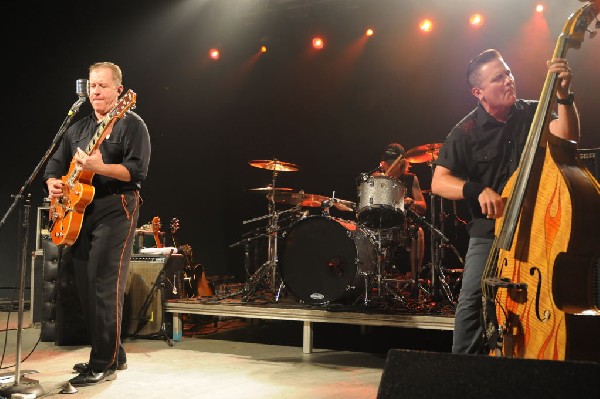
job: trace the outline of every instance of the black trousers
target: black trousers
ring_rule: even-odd
[[[124,362],[126,358],[121,343],[121,326],[125,288],[139,212],[140,200],[138,191],[133,191],[94,198],[86,208],[79,237],[70,248],[79,296],[91,343],[89,363],[93,370],[98,371],[116,366],[117,361]]]

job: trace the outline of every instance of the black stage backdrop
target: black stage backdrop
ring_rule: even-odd
[[[123,67],[125,88],[137,91],[137,112],[146,120],[152,137],[153,150],[148,180],[144,185],[140,225],[159,215],[166,231],[171,217],[180,219],[179,242],[191,245],[197,261],[204,265],[209,275],[231,275],[244,280],[244,260],[242,247],[229,247],[254,229],[266,226],[266,218],[246,225],[242,222],[267,214],[265,195],[247,189],[269,185],[273,176],[271,171],[249,166],[248,161],[275,158],[301,166],[298,172],[280,172],[276,185],[356,201],[356,176],[375,167],[386,144],[397,140],[408,149],[425,144],[442,142],[452,126],[475,105],[463,77],[468,59],[490,46],[502,50],[517,79],[519,97],[538,99],[545,75],[545,63],[568,16],[582,4],[577,1],[547,0],[545,14],[534,14],[534,2],[507,0],[500,2],[430,0],[410,1],[386,0],[318,0],[145,1],[97,2],[68,1],[35,3],[16,1],[0,2],[4,23],[0,26],[3,65],[0,152],[4,166],[0,186],[0,211],[5,215],[19,190],[41,160],[75,100],[75,79],[86,78],[89,64],[109,59]],[[582,148],[600,147],[597,74],[600,57],[600,41],[587,38],[580,50],[570,50],[569,57],[575,76],[573,86],[582,120]],[[19,206],[8,216],[0,234],[1,287],[16,286],[18,249],[17,219]],[[28,252],[35,248],[35,212],[43,197],[39,175],[25,191],[33,195]],[[413,167],[425,190],[430,186],[431,170],[424,162]],[[487,17],[485,25],[477,30],[468,27],[468,16],[477,10]],[[416,26],[422,17],[430,17],[436,25],[431,35],[421,35]],[[319,33],[326,39],[325,50],[315,54],[310,48],[310,38]],[[220,62],[208,62],[207,54],[210,47],[221,48]],[[375,35],[366,41],[362,34],[367,26],[375,27]],[[268,53],[257,56],[259,45],[268,45]],[[77,117],[91,111],[87,102]],[[338,213],[339,218],[354,219],[353,214]]]

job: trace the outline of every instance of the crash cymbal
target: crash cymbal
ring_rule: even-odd
[[[254,167],[275,171],[299,171],[299,166],[295,164],[274,159],[275,160],[253,160],[249,161],[249,164]]]
[[[320,207],[323,202],[329,199],[329,198],[321,195],[291,192],[277,192],[277,190],[274,194],[274,201],[278,203],[286,204],[295,206],[299,205],[303,207]],[[269,194],[269,199],[271,198]]]
[[[271,186],[265,186],[267,187],[262,187],[246,189],[249,191],[265,192],[266,191],[273,191],[273,187]],[[294,191],[294,189],[286,187],[275,187],[274,191],[286,192],[290,192]]]
[[[320,207],[325,200],[326,202],[329,198],[321,195],[315,194],[302,194],[302,201],[300,202],[301,206],[306,207]]]
[[[350,201],[334,198],[332,198],[333,204],[333,206],[337,209],[341,211],[347,211],[352,212],[354,211],[356,207],[356,203]]]
[[[425,162],[434,161],[438,157],[439,150],[442,146],[442,143],[435,143],[431,144],[427,144],[412,148],[406,152],[405,157],[406,160],[411,163],[421,163]]]

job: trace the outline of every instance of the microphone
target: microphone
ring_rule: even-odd
[[[89,81],[86,79],[77,79],[76,82],[76,92],[79,97],[88,97],[89,95]]]

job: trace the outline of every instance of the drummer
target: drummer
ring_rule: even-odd
[[[409,172],[410,164],[404,157],[406,152],[402,145],[398,143],[389,143],[381,157],[379,168],[372,174],[375,176],[388,176],[400,180],[406,189],[404,197],[404,206],[405,210],[411,210],[420,215],[424,215],[427,210],[427,205],[421,189],[418,178],[415,174]],[[424,232],[422,228],[414,224],[414,218],[411,218],[410,212],[407,212],[407,236],[409,239],[409,248],[407,247],[410,257],[411,271],[421,271],[424,255]]]

